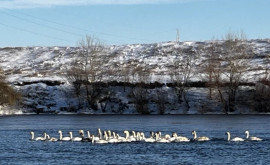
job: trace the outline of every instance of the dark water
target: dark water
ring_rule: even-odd
[[[270,116],[266,115],[235,115],[231,116],[215,115],[187,115],[165,116],[146,116],[130,115],[126,116],[110,115],[101,116],[101,115],[90,116],[86,115],[30,115],[28,116],[8,116],[0,117],[0,164],[94,164],[192,164],[268,164],[270,160]],[[123,136],[123,131],[128,130],[143,131],[149,137],[149,131],[162,131],[163,134],[175,132],[182,135],[192,138],[191,131],[196,130],[199,135],[208,135],[212,140],[208,142],[167,143],[143,143],[139,142],[133,143],[101,144],[95,144],[83,142],[53,142],[31,141],[29,132],[33,131],[40,136],[45,131],[54,137],[59,137],[57,132],[60,128],[63,132],[72,131],[75,136],[79,129],[90,130],[91,133],[97,133],[97,128],[104,130],[110,130],[118,132]],[[264,140],[260,142],[227,142],[225,132],[230,131],[233,136],[238,136],[245,137],[244,130],[249,130],[251,135],[263,138]]]

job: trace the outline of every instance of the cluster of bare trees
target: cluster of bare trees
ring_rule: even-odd
[[[249,62],[253,59],[254,55],[252,48],[247,43],[246,39],[243,35],[239,36],[235,34],[229,33],[228,32],[223,43],[215,42],[211,43],[209,47],[204,48],[204,52],[206,53],[207,57],[204,64],[204,69],[203,69],[207,76],[208,81],[209,93],[209,98],[212,99],[213,97],[213,92],[217,92],[219,99],[223,106],[224,113],[232,112],[235,111],[236,100],[237,98],[237,93],[242,82],[246,81],[248,79],[244,80],[244,74],[250,71],[250,67]]]
[[[2,69],[0,69],[0,104],[1,106],[6,105],[13,105],[17,103],[20,99],[20,93],[19,93],[15,90],[6,82],[6,78]]]
[[[171,80],[173,90],[177,99],[178,104],[184,104],[188,111],[190,107],[188,95],[192,77],[199,73],[204,73],[206,80],[205,84],[209,91],[209,99],[218,101],[222,106],[223,112],[227,114],[236,110],[238,102],[239,91],[242,83],[246,81],[246,73],[252,70],[250,62],[254,57],[254,52],[243,34],[238,35],[232,33],[228,33],[223,41],[214,41],[210,44],[202,45],[196,48],[191,46],[184,49],[181,48],[176,50],[177,55],[171,65],[171,69],[169,73]],[[99,107],[105,111],[108,102],[113,92],[108,90],[108,86],[101,85],[104,80],[104,69],[100,57],[104,51],[104,45],[93,37],[88,36],[79,43],[80,48],[77,56],[74,60],[71,68],[67,73],[70,80],[72,80],[76,95],[79,101],[79,108],[83,108],[83,106],[87,106],[96,111]],[[150,99],[154,99],[161,115],[165,112],[168,92],[161,89],[156,90],[156,98],[152,97],[153,92],[145,84],[150,83],[151,75],[151,71],[137,64],[135,67],[115,68],[123,81],[124,90],[126,93],[126,85],[130,83],[134,85],[129,86],[130,93],[129,95],[138,113],[145,114],[149,114],[149,105]],[[256,86],[256,98],[261,111],[269,111],[269,98],[270,92],[269,83],[270,81],[269,70],[266,70],[266,75],[260,86]],[[200,58],[199,55],[204,57],[203,63],[197,64],[195,60]]]

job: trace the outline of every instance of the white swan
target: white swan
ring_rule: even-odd
[[[118,142],[122,143],[120,142],[126,142],[127,141],[125,137],[123,137],[118,134],[116,134],[116,136],[118,140]]]
[[[45,133],[43,133],[43,137],[37,137],[35,138],[34,136],[34,132],[32,131],[30,132],[31,136],[31,139],[29,140],[36,141],[45,141],[47,138],[47,134]]]
[[[207,137],[206,136],[198,137],[197,136],[195,129],[194,131],[193,129],[192,133],[194,137],[193,136],[193,140],[198,141],[208,141],[211,139]]]
[[[169,143],[170,141],[169,142],[169,137],[166,137],[162,138],[161,136],[161,132],[160,131],[155,134],[156,140],[155,138],[156,142],[163,143]]]
[[[246,130],[245,132],[247,141],[248,140],[255,141],[262,141],[262,139],[257,137],[251,136],[250,138],[249,133],[249,131]]]
[[[125,137],[126,138],[126,142],[133,142],[133,141],[136,141],[136,138],[134,137],[134,135],[133,136],[129,136],[129,131],[126,130],[124,131]],[[133,134],[134,134],[134,133]]]
[[[191,140],[189,138],[182,136],[178,136],[177,133],[173,133],[173,137],[175,138],[174,142],[188,142]]]
[[[96,137],[93,135],[92,136],[92,143],[103,144],[104,144],[108,143],[107,138],[106,134],[105,137],[104,135],[105,139],[94,138]]]
[[[116,135],[115,131],[114,133],[113,131],[113,136],[109,139],[108,140],[109,143],[116,143],[120,142],[120,141]]]
[[[100,128],[98,128],[98,138],[100,139],[102,139],[102,133]],[[94,136],[94,138],[98,139],[97,138],[97,137]]]
[[[235,137],[231,139],[231,135],[230,132],[226,132],[227,134],[227,139],[228,141],[232,141],[237,142],[244,141],[244,139],[239,137]]]
[[[152,136],[149,138],[145,138],[145,135],[142,131],[140,134],[142,141],[147,142],[148,142],[152,143],[156,141]]]
[[[70,136],[66,137],[63,137],[62,132],[61,130],[58,131],[59,135],[59,140],[62,141],[71,141],[72,137],[71,139],[71,133],[72,134],[70,131],[69,134]]]
[[[73,133],[71,131],[70,134],[71,141],[82,141],[82,137],[73,137]],[[82,132],[82,130],[80,130],[79,133],[80,135]]]
[[[50,141],[55,142],[59,140],[57,138],[51,137],[47,134],[47,140]]]

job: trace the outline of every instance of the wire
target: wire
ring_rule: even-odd
[[[18,13],[21,15],[22,15],[33,18],[37,20],[39,20],[45,22],[51,23],[60,26],[62,26],[76,30],[98,34],[106,36],[110,36],[115,38],[126,39],[132,40],[145,41],[152,42],[151,40],[134,37],[130,37],[108,33],[97,31],[89,30],[82,28],[76,27],[71,25],[67,25],[60,23],[56,22],[46,19],[41,18],[27,14],[23,12],[21,12],[6,8],[2,7],[4,9],[13,12]],[[46,26],[47,28],[51,28],[51,29],[60,31],[65,33],[72,34],[78,36],[78,35],[82,36],[84,36],[79,34],[67,31],[61,29],[46,25],[41,24],[31,21],[27,20],[27,19],[10,14],[6,12],[4,13],[8,15],[9,15],[18,19],[21,19],[28,22],[41,26]]]
[[[36,35],[41,36],[52,39],[62,41],[69,43],[72,43],[70,41],[63,39],[48,35],[43,34],[28,30],[21,28],[16,27],[5,24],[1,22],[0,21],[0,25],[10,28],[11,28],[21,31]]]
[[[30,20],[28,20],[22,17],[13,15],[3,11],[4,10],[0,10],[1,12],[5,14],[13,17],[17,19],[22,20],[26,22],[31,22],[29,23],[35,24],[39,26],[45,27],[51,29],[61,32],[69,34],[76,36],[81,36],[81,34],[77,34],[72,32],[67,31],[57,28],[43,24],[38,23]]]

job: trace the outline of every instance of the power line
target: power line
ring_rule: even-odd
[[[16,30],[25,32],[36,35],[41,36],[52,39],[62,41],[69,43],[70,43],[70,41],[63,39],[48,35],[43,34],[28,30],[21,28],[16,27],[5,24],[1,22],[0,21],[0,25],[10,28],[12,28]]]
[[[77,34],[72,32],[67,31],[57,28],[43,24],[38,23],[24,18],[19,16],[14,16],[16,15],[10,14],[9,13],[2,11],[4,10],[0,10],[1,12],[5,14],[13,17],[17,19],[22,20],[26,22],[27,22],[40,26],[55,30],[61,32],[69,34],[76,36],[81,36],[81,34]]]
[[[19,13],[21,15],[22,15],[33,18],[37,20],[44,21],[42,22],[47,22],[60,26],[62,26],[73,29],[85,32],[96,33],[101,35],[110,36],[116,38],[126,39],[133,40],[146,41],[150,42],[150,40],[146,39],[139,38],[135,37],[130,37],[108,33],[97,31],[90,30],[73,26],[71,25],[67,25],[57,22],[46,19],[41,18],[27,14],[26,13],[17,11],[1,7],[4,9],[12,12]],[[75,35],[79,35],[81,34],[72,33],[74,32],[65,31],[61,29],[55,28],[47,25],[43,25],[32,21],[27,20],[24,18],[16,16],[6,13],[8,15],[12,16],[16,18],[22,19],[29,22],[36,24],[40,26],[47,26],[45,27],[60,31],[62,32],[71,34]]]

